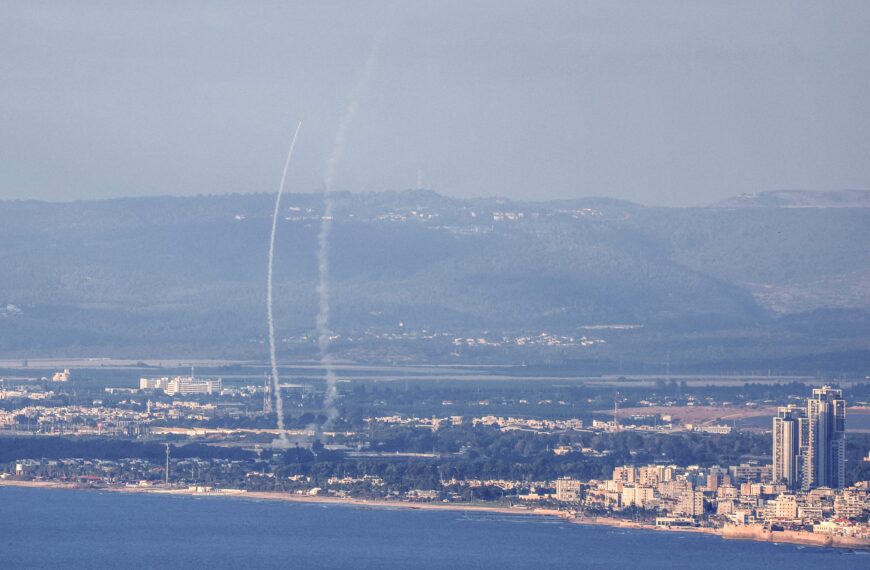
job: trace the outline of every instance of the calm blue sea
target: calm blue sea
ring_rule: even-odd
[[[0,487],[0,569],[61,568],[69,570],[113,568],[207,568],[215,570],[243,568],[369,568],[392,569],[421,568],[497,568],[691,568],[696,569],[761,567],[766,569],[827,568],[870,568],[870,555],[842,550],[723,540],[716,537],[583,526],[531,516],[489,515],[288,503],[211,497],[174,497],[59,490]]]

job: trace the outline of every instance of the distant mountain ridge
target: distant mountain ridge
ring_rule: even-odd
[[[791,208],[870,208],[870,190],[809,191],[805,190],[777,190],[751,194],[745,194],[727,199],[715,205],[722,207],[768,207]]]
[[[822,199],[812,193],[765,193],[748,202],[772,205],[660,208],[601,198],[538,202],[444,197],[432,191],[337,193],[331,254],[333,321],[339,355],[355,359],[446,360],[492,358],[565,362],[589,358],[601,364],[634,362],[639,368],[659,366],[667,352],[673,365],[698,368],[712,362],[812,361],[812,354],[862,354],[870,344],[870,267],[867,244],[870,210],[860,205],[866,192]],[[266,248],[274,194],[139,198],[61,203],[0,201],[0,307],[12,306],[0,320],[0,355],[100,354],[136,357],[182,355],[260,358],[265,331],[264,308]],[[316,236],[322,213],[322,195],[289,193],[283,202],[276,254],[276,317],[285,355],[312,355],[311,333],[316,311]],[[579,338],[593,329],[600,343],[530,351],[512,341],[488,343],[492,350],[456,344],[456,338],[511,339],[544,332]],[[631,329],[583,328],[628,323]],[[794,205],[838,202],[839,207]]]

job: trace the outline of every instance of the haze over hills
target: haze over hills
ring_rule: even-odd
[[[562,363],[590,372],[629,370],[661,373],[668,361],[673,370],[710,371],[865,372],[870,335],[869,191],[775,192],[737,198],[704,208],[662,208],[598,198],[545,202],[446,198],[428,190],[365,194],[337,193],[331,257],[334,348],[340,357],[363,361],[485,361]],[[62,203],[0,201],[0,352],[4,357],[69,356],[265,358],[265,267],[273,194],[140,198]],[[283,358],[311,357],[317,349],[311,337],[316,311],[316,237],[323,200],[319,194],[286,195],[276,249],[276,320]]]
[[[717,204],[722,207],[770,207],[799,208],[803,207],[814,208],[839,208],[870,207],[870,192],[863,190],[820,191],[798,190],[778,190],[752,194],[745,194],[727,199]]]

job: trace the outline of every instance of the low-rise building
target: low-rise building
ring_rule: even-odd
[[[793,520],[798,518],[798,502],[795,494],[780,494],[777,498],[767,502],[765,506],[765,520]]]
[[[577,480],[569,478],[560,478],[556,480],[556,500],[563,502],[575,502],[579,501],[580,497],[581,482]]]
[[[202,379],[191,376],[178,376],[174,377],[146,378],[140,378],[140,390],[155,389],[163,390],[167,395],[172,396],[176,395],[203,394],[209,395],[219,393],[222,388],[222,383],[221,379]]]

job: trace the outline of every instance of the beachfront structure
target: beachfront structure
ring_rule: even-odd
[[[563,502],[575,502],[579,500],[580,496],[581,482],[577,480],[569,478],[558,478],[555,483],[556,493],[556,500]]]
[[[694,519],[690,517],[656,517],[655,522],[656,527],[664,528],[687,527],[692,527],[696,524]]]

